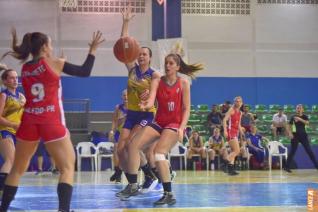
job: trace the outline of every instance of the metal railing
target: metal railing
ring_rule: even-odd
[[[90,117],[90,100],[88,99],[65,99],[64,101],[63,99],[64,114],[65,112],[66,125],[71,133],[74,132],[82,132],[84,133],[89,131]]]

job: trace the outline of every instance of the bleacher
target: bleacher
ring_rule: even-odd
[[[284,113],[287,115],[288,121],[291,115],[295,114],[295,105],[288,104],[284,105],[271,104],[271,105],[258,104],[253,106],[249,105],[250,111],[251,113],[256,114],[257,118],[256,124],[260,133],[265,136],[271,139],[272,135],[271,127],[272,119],[273,115],[278,112],[278,108],[283,107],[284,109]],[[191,110],[189,119],[188,124],[193,129],[199,132],[205,139],[206,142],[209,137],[209,130],[207,122],[207,117],[210,112],[210,107],[206,104],[201,104],[197,105],[191,105]],[[314,105],[310,106],[304,104],[304,114],[308,115],[310,124],[306,128],[308,134],[312,145],[318,145],[318,105]],[[290,144],[290,139],[283,136],[280,136],[278,140],[284,144]]]

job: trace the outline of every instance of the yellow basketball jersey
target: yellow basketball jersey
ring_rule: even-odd
[[[6,100],[2,116],[3,117],[8,120],[12,122],[19,123],[21,122],[21,119],[23,111],[23,107],[21,102],[23,97],[23,94],[17,91],[15,92],[17,93],[13,94],[6,89],[1,92],[6,94]],[[6,126],[0,125],[0,130],[6,130],[14,134],[16,133],[15,129]]]
[[[128,94],[128,110],[137,111],[142,111],[139,106],[139,104],[141,101],[140,96],[146,89],[150,90],[152,75],[155,72],[150,67],[146,72],[142,73],[137,64],[135,68],[130,71],[128,77],[127,96]],[[156,111],[155,107],[153,107],[146,112],[154,112]]]

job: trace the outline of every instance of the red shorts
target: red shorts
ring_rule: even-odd
[[[235,139],[238,140],[238,136],[239,132],[238,130],[232,130],[234,129],[228,130],[230,129],[227,130],[228,134],[227,140],[230,141]]]
[[[16,137],[25,141],[37,141],[41,139],[45,143],[54,141],[62,139],[67,135],[68,131],[66,127],[64,125],[60,124],[32,124],[22,123],[19,128],[16,134]]]

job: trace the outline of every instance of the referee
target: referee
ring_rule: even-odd
[[[318,168],[318,164],[314,154],[310,146],[308,137],[305,126],[309,124],[308,116],[304,114],[303,113],[303,106],[300,104],[296,106],[296,114],[292,116],[291,117],[289,123],[291,130],[290,137],[291,135],[291,149],[288,155],[288,157],[284,170],[290,173],[291,173],[290,166],[292,160],[295,154],[298,147],[299,142],[302,144],[306,152],[309,156],[311,160],[314,164],[317,170]]]

